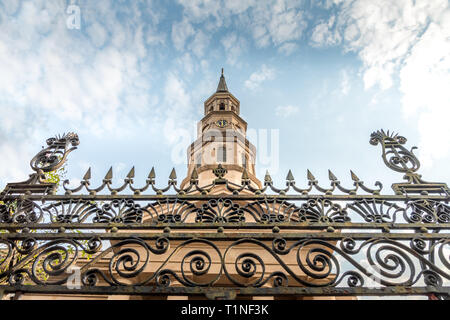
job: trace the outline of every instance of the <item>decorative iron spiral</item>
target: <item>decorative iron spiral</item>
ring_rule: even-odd
[[[109,274],[113,282],[120,285],[126,285],[126,282],[121,281],[121,278],[128,279],[135,278],[143,272],[148,263],[149,259],[149,252],[148,248],[145,243],[139,240],[129,240],[127,241],[123,241],[120,246],[120,250],[116,252],[110,260],[109,267]],[[144,257],[141,257],[141,255],[136,247],[140,248],[143,253],[144,253]],[[132,243],[133,247],[123,248],[124,245],[131,245]]]
[[[42,150],[31,160],[30,164],[31,168],[37,172],[50,172],[59,169],[64,163],[69,153],[76,149],[79,144],[78,134],[73,133],[69,133],[60,137],[52,138],[47,139],[46,144],[47,142],[48,147]],[[72,148],[69,146],[72,145]]]
[[[414,264],[409,255],[398,247],[393,245],[391,241],[387,240],[378,240],[372,242],[369,246],[366,252],[366,256],[369,264],[376,267],[375,270],[379,275],[374,274],[373,277],[382,284],[387,286],[396,285],[407,285],[413,282],[415,275],[415,269]],[[396,280],[396,282],[385,280],[385,278]],[[409,270],[409,277],[405,278],[408,272]],[[375,247],[375,253],[372,252]]]

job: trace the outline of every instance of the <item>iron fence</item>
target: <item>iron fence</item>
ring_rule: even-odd
[[[79,143],[78,136],[72,133],[47,140],[47,146],[32,159],[31,166],[34,172],[27,181],[8,184],[0,197],[0,293],[10,293],[67,295],[80,294],[115,295],[205,295],[210,298],[234,298],[238,295],[251,296],[297,296],[423,295],[443,299],[449,297],[450,263],[450,191],[445,183],[425,182],[417,172],[421,164],[412,151],[405,148],[406,138],[380,130],[371,135],[370,144],[382,146],[382,158],[389,168],[403,174],[405,182],[392,184],[393,194],[383,194],[383,185],[379,182],[369,187],[352,172],[353,187],[345,187],[330,170],[328,186],[322,186],[308,170],[306,187],[299,187],[289,170],[284,189],[275,187],[268,172],[265,177],[263,189],[253,187],[244,169],[240,186],[225,179],[228,171],[220,165],[213,171],[217,178],[210,185],[200,186],[196,169],[190,175],[190,184],[184,188],[178,188],[176,173],[173,169],[166,187],[156,187],[154,169],[148,176],[144,186],[134,185],[134,167],[119,187],[112,186],[113,171],[109,171],[99,186],[91,187],[91,169],[87,172],[77,187],[69,189],[69,181],[63,183],[64,194],[57,194],[57,185],[46,181],[45,174],[61,167]],[[211,193],[218,187],[224,191],[219,194]]]

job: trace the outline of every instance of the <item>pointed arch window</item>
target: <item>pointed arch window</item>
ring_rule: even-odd
[[[220,103],[219,110],[223,111],[224,109],[225,111],[225,104],[224,103]]]

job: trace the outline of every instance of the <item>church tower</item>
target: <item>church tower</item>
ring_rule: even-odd
[[[204,117],[199,121],[197,131],[197,140],[190,145],[187,150],[188,164],[188,174],[181,184],[182,188],[187,185],[193,173],[198,174],[199,186],[205,186],[211,184],[217,178],[212,171],[220,165],[228,172],[224,177],[228,182],[240,185],[242,180],[242,176],[247,175],[250,182],[254,187],[261,188],[261,182],[256,178],[255,173],[256,147],[248,141],[246,137],[247,127],[247,122],[240,117],[240,102],[234,95],[229,92],[222,68],[222,72],[216,92],[207,99],[204,103]]]

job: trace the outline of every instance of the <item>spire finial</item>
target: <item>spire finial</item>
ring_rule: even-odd
[[[228,92],[228,90],[225,79],[224,74],[224,68],[222,68],[222,73],[219,82],[218,87],[216,92]]]

